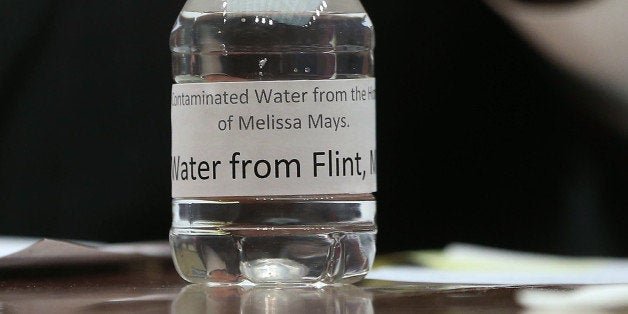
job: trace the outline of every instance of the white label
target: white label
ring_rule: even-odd
[[[171,173],[173,197],[194,197],[370,193],[376,190],[375,78],[339,80],[259,81],[173,84],[171,108],[172,130],[172,164]]]

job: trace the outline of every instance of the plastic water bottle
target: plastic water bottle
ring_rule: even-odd
[[[373,56],[374,40],[373,25],[359,0],[187,0],[175,23],[170,38],[174,82],[172,92],[172,198],[173,221],[170,236],[174,263],[179,274],[188,282],[203,283],[312,284],[353,283],[363,279],[372,265],[376,249],[376,203],[375,88]]]

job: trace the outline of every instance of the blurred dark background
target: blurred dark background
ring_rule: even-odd
[[[397,2],[364,0],[364,4],[375,25],[378,98],[378,251],[382,253],[412,249],[438,248],[454,241],[549,253],[628,256],[628,223],[625,212],[628,208],[628,140],[622,132],[589,112],[591,107],[614,101],[551,63],[481,1],[458,0],[415,2],[415,10]],[[172,84],[168,35],[184,1],[73,1],[51,0],[29,1],[5,0],[0,3],[0,111],[0,234],[117,242],[167,239],[170,220],[170,89]]]

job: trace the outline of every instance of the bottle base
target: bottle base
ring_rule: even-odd
[[[374,225],[354,225],[350,226],[323,226],[253,227],[199,228],[191,229],[171,228],[170,239],[175,266],[181,277],[187,281],[194,283],[238,284],[248,282],[256,284],[285,284],[289,285],[316,284],[354,283],[363,279],[372,266],[375,253],[375,237],[376,231]]]
[[[314,195],[302,196],[245,197],[223,199],[199,199],[183,198],[173,199],[173,223],[170,232],[170,240],[174,264],[181,277],[187,281],[194,283],[237,284],[246,283],[278,285],[296,285],[354,283],[364,278],[372,266],[376,249],[375,201],[371,195]]]

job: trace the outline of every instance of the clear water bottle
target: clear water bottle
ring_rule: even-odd
[[[179,274],[188,282],[203,283],[312,284],[353,283],[363,279],[372,265],[376,248],[376,201],[373,195],[376,189],[374,42],[373,25],[359,0],[188,0],[177,18],[170,37],[174,83],[172,93],[172,166],[173,220],[170,236],[174,263]]]

